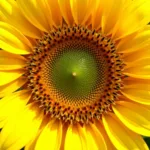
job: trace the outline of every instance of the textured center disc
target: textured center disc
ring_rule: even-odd
[[[66,97],[75,98],[79,98],[86,97],[91,93],[94,88],[96,84],[97,78],[97,66],[95,60],[92,55],[84,51],[76,50],[78,51],[72,51],[66,52],[59,56],[59,58],[57,58],[53,64],[54,65],[52,71],[52,83],[57,90]]]
[[[46,93],[50,95],[51,99],[52,99],[59,103],[65,104],[69,106],[76,107],[90,105],[94,102],[96,102],[103,93],[105,89],[108,73],[107,75],[108,66],[105,57],[103,57],[103,53],[99,53],[94,45],[90,44],[86,41],[82,40],[83,41],[76,40],[70,40],[63,43],[58,44],[55,48],[52,47],[48,55],[42,64],[41,71],[41,79],[44,84],[46,91]]]
[[[79,122],[81,124],[87,123],[90,121],[94,122],[94,119],[100,119],[103,113],[108,111],[112,112],[112,104],[114,104],[120,94],[120,90],[123,85],[122,80],[124,76],[122,72],[124,68],[124,63],[121,58],[121,55],[116,52],[115,46],[111,39],[98,32],[90,30],[90,29],[78,26],[73,26],[75,27],[62,28],[44,35],[44,37],[38,41],[39,43],[34,50],[34,54],[29,57],[29,62],[27,68],[28,83],[27,86],[32,90],[32,94],[33,100],[40,102],[40,107],[42,107],[45,115],[52,117],[57,118],[62,121],[73,123]]]

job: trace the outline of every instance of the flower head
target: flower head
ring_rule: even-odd
[[[2,128],[0,135],[0,150],[16,150],[25,147],[25,150],[47,150],[51,149],[60,150],[111,150],[115,149],[122,150],[149,150],[141,136],[150,136],[150,41],[150,28],[147,24],[150,17],[149,0],[78,0],[4,0],[0,2],[0,80],[0,128]]]

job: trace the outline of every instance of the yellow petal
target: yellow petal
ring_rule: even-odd
[[[125,74],[132,77],[136,78],[145,79],[150,79],[150,57],[148,58],[140,59],[127,65],[127,66],[124,71],[124,75]]]
[[[0,50],[0,70],[9,70],[20,69],[24,67],[25,65],[25,60],[22,56],[16,55],[15,55],[11,53],[5,52],[7,51]]]
[[[2,86],[0,86],[0,98],[8,95],[12,93],[21,87],[22,87],[23,83],[24,85],[26,81],[24,78],[20,78],[18,79],[13,81],[9,83]]]
[[[73,25],[74,20],[73,19],[71,10],[70,1],[71,0],[58,0],[60,9],[63,17],[65,21],[66,21],[68,25]]]
[[[79,128],[83,128],[77,125],[73,125],[72,127],[71,124],[68,128],[66,135],[64,150],[71,150],[69,149],[74,150],[86,150],[86,149],[85,145],[86,146],[84,138],[86,136],[82,134],[84,134],[84,131],[81,131],[83,130]]]
[[[26,144],[24,150],[34,150],[35,148],[36,142],[42,130],[41,127],[40,128],[37,134]]]
[[[7,84],[15,80],[21,76],[22,74],[23,76],[23,71],[19,70],[15,70],[17,71],[0,71],[0,80],[1,78],[0,82],[0,86]]]
[[[94,14],[94,18],[93,23],[95,22],[96,24],[93,26],[97,29],[101,27],[102,28],[102,32],[106,34],[111,34],[113,31],[113,29],[115,25],[118,20],[120,13],[120,12],[123,8],[124,1],[122,0],[104,0],[99,2],[99,8],[97,9],[101,10],[101,14]],[[96,17],[95,16],[97,15],[101,15],[101,17],[100,18]],[[100,22],[100,24],[97,23]],[[101,22],[100,20],[101,18]],[[98,26],[95,26],[96,25]]]
[[[137,83],[138,88],[132,87],[128,86],[130,87],[127,87],[121,91],[124,96],[131,100],[135,101],[135,102],[147,105],[150,105],[150,91],[145,89],[140,89],[143,87],[147,88],[143,85],[139,84],[139,85]],[[150,83],[149,85],[147,85],[148,90],[149,88]],[[141,86],[141,88],[139,87]]]
[[[107,7],[104,7],[103,14],[103,24],[102,31],[107,34],[112,34],[113,30],[113,29],[119,18],[121,10],[122,10],[124,5],[124,1],[122,0],[106,0],[105,2],[105,6]]]
[[[2,22],[0,22],[0,46],[2,49],[7,51],[11,53],[20,54],[27,54],[31,53],[32,44],[31,46],[31,44],[26,37],[15,28],[12,26],[6,23]]]
[[[129,102],[125,102],[121,101],[123,102],[118,102],[113,108],[114,111],[118,118],[130,129],[139,134],[146,136],[150,136],[150,110],[139,104]]]
[[[150,65],[150,55],[146,56],[148,57],[145,56],[145,58],[142,58],[142,57],[136,60],[129,63],[126,63],[125,70],[126,73],[126,70],[129,70],[127,69],[131,70],[131,68],[138,67],[140,67]]]
[[[103,137],[107,147],[107,150],[116,150],[116,149],[110,140],[107,134],[101,121],[95,121],[95,124],[97,128],[102,135],[102,137]]]
[[[150,57],[150,46],[146,46],[148,47],[142,48],[134,52],[128,53],[128,55],[124,56],[123,59],[125,63],[129,63],[133,62],[142,58],[146,58]]]
[[[103,9],[102,5],[103,7],[102,3],[105,1],[98,0],[94,3],[96,3],[95,6],[95,7],[92,13],[92,28],[96,30],[100,29],[102,26],[102,17]]]
[[[6,19],[6,18],[0,10],[0,21],[4,21],[5,23]]]
[[[41,37],[41,34],[39,30],[31,24],[29,22],[23,15],[19,9],[17,4],[16,1],[8,0],[2,0],[4,1],[0,1],[0,9],[2,12],[3,17],[5,17],[5,21],[10,24],[17,28],[19,30],[25,35],[33,38],[37,38]]]
[[[150,79],[150,65],[148,65],[146,66],[134,67],[126,70],[124,74],[125,74],[132,77],[143,79]]]
[[[119,16],[118,22],[115,27],[115,32],[114,30],[113,37],[116,38],[122,38],[139,30],[140,29],[141,29],[147,25],[149,21],[150,16],[150,12],[149,8],[150,2],[149,0],[137,0],[135,1],[125,1],[125,6],[121,13],[120,18]]]
[[[51,27],[52,29],[53,23],[51,11],[49,5],[49,0],[41,0],[43,1],[39,0],[38,1],[38,5],[40,5],[41,9],[42,10],[44,14],[46,19],[49,26],[49,31],[50,29]]]
[[[14,115],[16,116],[10,118],[2,130],[0,134],[0,149],[15,150],[20,149],[28,143],[32,138],[32,137],[36,135],[38,131],[40,125],[43,117],[42,116],[41,114],[37,113],[35,109],[31,105],[27,105],[27,107],[23,110],[22,111],[18,116]]]
[[[93,9],[95,8],[93,7],[97,4],[92,2],[94,1],[90,0],[81,0],[83,1],[79,0],[72,0],[70,1],[71,7],[72,15],[76,24],[78,25],[79,24],[84,24],[88,19],[91,14]]]
[[[63,26],[62,25],[62,16],[59,5],[58,0],[53,1],[55,0],[46,0],[50,11],[51,11],[52,19],[54,26],[59,27]]]
[[[5,120],[1,120],[0,123],[0,128],[3,128],[6,123],[7,123],[7,119],[3,119]]]
[[[95,8],[92,13],[92,28],[96,30],[98,30],[102,28],[102,21],[103,23],[102,18],[103,10],[104,6],[103,8],[103,3],[105,3],[105,1],[100,1],[98,0],[94,3],[96,3],[95,6]],[[100,19],[97,19],[98,18]]]
[[[134,89],[141,90],[150,91],[150,80],[146,79],[142,79],[130,78],[129,77],[125,80],[124,81],[124,87],[123,92],[125,88],[126,89]]]
[[[27,18],[29,22],[39,29],[43,31],[48,32],[50,28],[49,25],[49,24],[43,10],[42,11],[42,7],[39,4],[38,0],[28,0],[24,1],[20,0],[17,0],[17,2],[19,6],[19,7],[23,13],[26,18]]]
[[[146,26],[146,27],[138,32],[135,33],[125,37],[126,38],[122,38],[117,46],[117,50],[118,52],[127,53],[135,51],[139,49],[143,49],[143,48],[147,47],[147,46],[150,41],[150,27],[148,26]]]
[[[51,123],[48,123],[41,133],[38,139],[37,140],[35,148],[37,150],[42,150],[40,149],[47,150],[58,150],[60,149],[62,134],[62,123],[60,121],[56,121],[52,120],[52,121],[49,122]]]
[[[102,117],[103,123],[106,131],[110,139],[116,148],[116,149],[127,150],[147,150],[149,149],[141,136],[129,130],[124,126],[121,123],[113,114],[111,116],[110,114]]]
[[[5,97],[0,100],[0,123],[4,121],[5,121],[9,120],[9,116],[10,117],[14,115],[17,115],[17,113],[23,110],[28,101],[30,97],[30,93],[26,91],[18,91],[20,92],[16,92],[9,95]]]
[[[89,150],[107,150],[107,146],[104,138],[101,132],[97,128],[94,124],[89,124],[91,125],[87,125],[86,130],[86,135],[87,143]]]

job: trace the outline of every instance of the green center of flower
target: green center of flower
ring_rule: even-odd
[[[75,98],[79,98],[86,97],[91,93],[94,88],[96,84],[98,72],[97,74],[97,65],[93,56],[90,54],[86,52],[78,50],[75,51],[71,51],[64,53],[60,56],[54,61],[54,65],[52,70],[52,77],[49,77],[52,79],[52,83],[59,92],[66,97]]]

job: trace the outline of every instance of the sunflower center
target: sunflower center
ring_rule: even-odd
[[[29,56],[30,60],[27,67],[28,83],[27,87],[29,87],[32,91],[32,99],[39,102],[40,106],[44,109],[45,114],[49,114],[52,118],[53,117],[57,118],[63,121],[67,121],[73,123],[79,122],[82,123],[88,122],[100,118],[103,113],[107,111],[111,111],[111,106],[117,98],[122,85],[121,80],[123,78],[122,71],[123,67],[123,63],[120,58],[120,55],[116,53],[115,47],[109,38],[103,36],[100,32],[96,32],[84,27],[74,26],[75,27],[62,28],[48,34],[38,41],[38,45],[35,47],[33,55]]]
[[[93,57],[89,54],[85,52],[78,50],[66,52],[56,59],[52,68],[54,68],[49,72],[51,72],[50,79],[55,89],[56,89],[66,97],[70,97],[70,99],[77,99],[87,97],[91,93],[94,88],[96,84],[97,78],[97,68],[96,63]]]
[[[70,40],[60,43],[52,49],[52,50],[44,60],[42,65],[41,74],[42,81],[46,87],[47,93],[49,93],[52,99],[54,99],[58,102],[64,103],[68,105],[69,106],[78,108],[78,107],[92,104],[92,103],[97,101],[102,94],[104,90],[107,79],[108,74],[107,73],[108,67],[107,63],[105,59],[101,53],[97,53],[97,47],[88,43],[85,39],[80,41],[76,39],[70,39]]]

